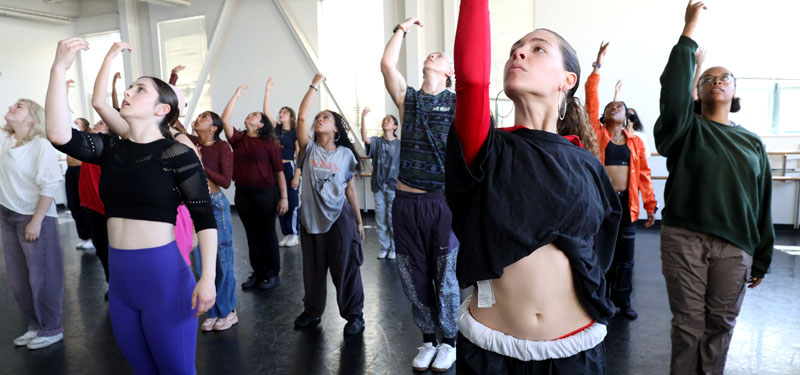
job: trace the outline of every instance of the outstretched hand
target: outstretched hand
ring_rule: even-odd
[[[601,45],[598,52],[596,62],[601,65],[602,61],[602,60],[605,55],[607,51],[607,48],[610,42],[601,41]]]
[[[684,29],[682,35],[687,37],[691,37],[694,31],[694,29],[698,21],[701,11],[707,10],[707,7],[703,1],[690,0],[687,6],[685,16],[685,24]]]
[[[185,69],[186,67],[183,65],[178,65],[171,69],[171,74],[176,74],[181,71]]]
[[[242,85],[237,88],[235,92],[234,97],[238,99],[244,95],[244,90],[245,90],[249,87],[246,85]]]
[[[121,78],[121,74],[120,72],[116,72],[113,77],[113,81],[114,79],[115,81]]]
[[[371,112],[371,109],[369,107],[365,107],[362,111],[362,117],[364,117]]]
[[[81,50],[88,50],[89,46],[88,42],[81,38],[76,37],[60,41],[59,41],[56,54],[53,65],[53,68],[65,71],[69,69],[74,61],[77,52]]]
[[[402,30],[407,33],[410,29],[412,25],[417,25],[420,27],[424,27],[422,21],[415,17],[410,17],[404,21],[399,25]]]
[[[267,78],[266,89],[267,91],[271,91],[271,90],[274,85],[274,83],[272,77]]]
[[[110,48],[106,56],[107,59],[112,59],[118,55],[118,54],[124,50],[131,51],[132,51],[132,49],[128,42],[115,42]]]
[[[618,80],[615,87],[615,93],[617,93],[621,92],[622,88],[622,80]]]
[[[326,78],[323,74],[319,73],[317,73],[313,79],[312,81],[312,85],[319,87],[319,84],[325,81],[326,79]]]
[[[699,47],[695,53],[696,57],[696,62],[698,66],[702,65],[704,63],[706,56],[707,50],[703,47]]]

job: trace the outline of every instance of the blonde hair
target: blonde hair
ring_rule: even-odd
[[[24,104],[28,108],[29,114],[27,120],[32,118],[34,122],[28,134],[24,139],[20,140],[21,145],[27,143],[37,137],[46,137],[45,122],[45,115],[44,108],[33,100],[21,98],[16,102]],[[13,128],[7,124],[1,128],[13,136],[15,132]]]

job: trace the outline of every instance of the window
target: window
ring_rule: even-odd
[[[197,86],[197,80],[207,55],[207,35],[205,25],[205,15],[186,18],[157,22],[161,76],[165,81],[169,79],[172,68],[178,65],[184,65],[186,69],[178,73],[179,77],[176,86],[183,94],[188,107]],[[210,75],[204,85],[195,113],[212,108],[210,89]],[[189,122],[181,116],[181,120],[185,125]]]
[[[93,86],[100,68],[108,51],[114,43],[120,41],[120,32],[116,30],[102,33],[83,35],[91,47],[91,49],[84,51],[80,54],[81,62],[82,78],[84,83],[86,98],[84,112],[84,116],[80,116],[76,113],[73,117],[85,117],[92,124],[100,120],[99,116],[93,109],[91,105],[91,98],[93,91]],[[106,99],[109,104],[111,103],[111,97],[113,77],[114,73],[119,72],[122,77],[118,82],[119,95],[124,91],[125,73],[123,67],[123,63],[122,54],[119,54],[112,62],[108,83]]]
[[[760,135],[793,134],[800,133],[800,107],[793,104],[800,102],[800,79],[767,79],[739,78],[737,82],[737,96],[741,98],[742,104],[742,111],[731,115],[733,121]]]
[[[386,115],[385,100],[385,89],[378,62],[382,57],[384,44],[383,2],[371,0],[329,0],[320,3],[319,50],[320,68],[328,79],[327,83],[331,89],[345,117],[351,122],[352,134],[359,135],[361,110],[365,107],[370,107],[372,112],[367,117],[368,136],[378,135],[381,131],[380,121]],[[321,107],[337,110],[334,103],[325,90],[321,90]],[[354,14],[359,16],[357,22],[350,22]]]
[[[514,118],[511,101],[501,91],[503,87],[503,77],[504,67],[509,55],[510,47],[519,39],[534,29],[534,0],[489,0],[490,21],[492,26],[491,35],[491,44],[492,62],[490,87],[491,109],[496,115],[496,127],[506,127],[513,126]]]

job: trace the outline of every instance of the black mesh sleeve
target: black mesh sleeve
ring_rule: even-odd
[[[207,229],[216,229],[216,222],[210,198],[209,189],[202,164],[191,148],[177,142],[163,151],[161,158],[174,176],[177,184],[177,188],[183,202],[189,211],[196,231]]]
[[[105,160],[114,144],[120,141],[118,137],[106,134],[92,134],[80,131],[76,129],[72,129],[72,138],[66,143],[59,146],[53,145],[56,149],[72,157],[81,161],[99,165]]]

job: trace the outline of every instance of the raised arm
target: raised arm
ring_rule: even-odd
[[[491,55],[490,22],[488,4],[488,0],[461,0],[459,16],[454,48],[454,59],[456,79],[456,107],[454,124],[460,141],[462,145],[463,155],[467,164],[471,166],[488,135],[491,122],[489,99],[489,90],[491,66]]]
[[[230,121],[231,116],[237,100],[244,94],[244,90],[248,88],[248,86],[244,85],[238,87],[229,101],[226,106],[221,116],[221,120],[223,121],[223,129],[227,139],[230,141],[234,137],[235,129]]]
[[[313,98],[318,91],[320,86],[326,79],[326,77],[320,73],[317,73],[313,79],[311,84],[302,100],[298,111],[297,128],[296,133],[300,152],[304,152],[310,140],[309,132],[314,118],[309,118]]]
[[[698,84],[700,76],[702,73],[702,66],[705,60],[706,54],[706,49],[700,46],[695,53],[696,59],[696,66],[694,76],[692,83],[692,100],[697,101],[698,99]]]
[[[654,127],[654,136],[657,150],[660,154],[668,157],[693,125],[692,116],[694,116],[694,102],[691,95],[697,45],[691,38],[701,11],[706,9],[705,3],[690,1],[686,10],[684,30],[677,44],[673,47],[667,64],[660,78],[661,87],[660,100],[660,115]]]
[[[371,141],[369,137],[367,137],[366,122],[366,117],[369,112],[370,114],[370,109],[369,107],[365,107],[362,112],[361,117],[361,127],[360,131],[362,140],[363,141],[365,145],[369,146]]]
[[[267,117],[270,122],[276,127],[279,125],[276,120],[272,115],[270,109],[270,94],[274,83],[271,76],[267,80],[264,97],[263,108],[263,112]]]
[[[78,51],[83,50],[88,50],[89,46],[85,40],[80,38],[70,38],[59,42],[55,58],[50,71],[50,79],[45,102],[45,118],[46,132],[48,140],[56,146],[65,144],[71,140],[72,136],[72,131],[69,119],[69,112],[67,94],[67,88],[64,83],[66,79],[66,72],[72,64]]]
[[[387,43],[381,62],[381,71],[383,75],[386,88],[400,112],[402,117],[407,86],[406,80],[397,68],[397,65],[403,40],[411,27],[415,24],[421,27],[423,26],[421,21],[414,17],[407,19],[396,27],[392,36]]]
[[[112,82],[112,95],[111,93],[112,101],[112,107],[118,111],[121,109],[118,99],[118,95],[116,87],[117,87],[117,81],[121,78],[121,74],[120,72],[116,72],[113,77]]]
[[[597,57],[593,65],[593,70],[585,84],[586,108],[589,119],[592,126],[596,133],[600,131],[599,112],[599,106],[600,108],[598,89],[600,78],[599,73],[609,42],[602,41],[598,52]]]
[[[618,80],[615,87],[615,91],[613,101],[615,102],[620,101],[621,96],[622,84],[622,80]]]
[[[112,45],[104,59],[96,79],[92,96],[92,106],[106,123],[111,132],[126,138],[129,130],[129,126],[116,109],[107,103],[106,98],[108,82],[112,60],[124,50],[132,51],[130,45],[125,42],[117,42]]]
[[[177,82],[178,78],[178,73],[186,68],[182,65],[178,65],[174,67],[173,67],[171,71],[171,74],[169,80],[169,84],[174,86]]]

